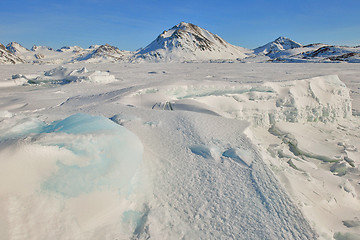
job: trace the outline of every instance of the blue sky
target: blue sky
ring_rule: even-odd
[[[190,22],[206,29],[218,35],[234,45],[250,48],[254,48],[273,40],[280,36],[285,36],[303,44],[319,42],[331,44],[352,45],[360,45],[360,0],[354,0],[221,0],[184,0],[180,1],[140,0],[29,0],[1,0],[0,19],[0,43],[5,44],[15,41],[30,49],[32,45],[45,45],[55,48],[72,45],[87,47],[93,44],[103,44],[108,43],[125,50],[135,50],[148,44],[162,32],[182,21]]]

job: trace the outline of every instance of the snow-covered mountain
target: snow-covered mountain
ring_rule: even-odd
[[[230,44],[218,36],[202,28],[190,23],[182,22],[159,35],[155,40],[146,47],[135,54],[133,61],[137,62],[145,60],[151,62],[175,62],[198,61],[209,61],[242,59],[252,52],[245,48],[235,46]]]
[[[86,49],[84,49],[78,46],[65,46],[61,48],[56,50],[50,47],[46,46],[40,46],[34,45],[30,50],[15,42],[11,42],[3,49],[7,50],[7,54],[12,54],[14,59],[16,58],[21,60],[13,61],[11,63],[25,62],[29,63],[52,64],[58,64],[73,63],[81,61],[92,62],[110,62],[127,61],[133,54],[133,52],[120,50],[116,47],[112,46],[108,44],[102,45],[93,45]]]
[[[24,61],[20,58],[15,55],[11,52],[7,50],[5,46],[0,43],[0,64],[10,64],[23,63]]]
[[[97,62],[113,62],[124,61],[128,61],[129,59],[133,54],[133,53],[129,51],[120,50],[116,47],[108,44],[104,44],[106,45],[97,46],[95,45],[88,49],[89,50],[93,50],[91,51],[84,52],[78,57],[73,59],[72,61],[78,61]]]
[[[32,63],[39,63],[43,64],[44,63],[48,64],[61,63],[67,62],[74,55],[73,51],[67,51],[70,49],[80,48],[78,47],[65,47],[58,50],[54,50],[53,48],[45,46],[40,46],[34,45],[30,50],[24,47],[20,44],[16,42],[10,42],[6,47],[8,51],[15,55],[19,58],[23,60],[23,62]]]
[[[269,55],[273,55],[277,53],[282,51],[291,49],[300,48],[302,47],[302,44],[296,42],[288,38],[284,37],[280,37],[275,40],[264,45],[255,49],[254,48],[254,53],[257,54]]]
[[[29,50],[18,43],[16,42],[12,42],[10,43],[6,46],[6,48],[7,50],[14,54],[21,54],[28,53],[29,51]]]
[[[275,62],[299,62],[297,63],[306,62],[354,62],[352,63],[360,62],[360,47],[336,46],[327,45],[327,44],[318,43],[306,45],[303,45],[285,37],[280,37],[273,41],[265,45],[254,49],[255,57],[249,58],[244,61],[257,61],[262,62],[266,61]]]

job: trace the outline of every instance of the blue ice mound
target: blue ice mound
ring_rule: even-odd
[[[28,118],[20,119],[10,118],[7,122],[7,127],[0,138],[0,142],[5,146],[16,143],[20,145],[35,145],[43,147],[47,154],[42,161],[46,162],[54,166],[53,170],[40,180],[40,187],[42,192],[59,194],[65,197],[76,197],[82,194],[96,191],[109,190],[118,192],[124,196],[128,196],[134,190],[134,178],[142,161],[143,147],[141,142],[138,137],[124,127],[117,124],[107,118],[100,116],[92,116],[80,113],[71,116],[63,120],[47,124],[37,119]],[[27,159],[22,159],[22,161],[27,161]]]
[[[44,181],[43,186],[44,190],[58,193],[66,197],[75,197],[83,193],[87,193],[95,190],[106,189],[116,189],[122,193],[128,194],[131,189],[131,182],[142,159],[143,149],[142,143],[132,132],[104,117],[81,114],[75,114],[61,121],[55,122],[50,125],[45,127],[42,132],[50,135],[50,144],[70,150],[81,159],[86,159],[86,163],[74,163],[70,164],[59,159],[57,163],[57,170],[54,174]]]

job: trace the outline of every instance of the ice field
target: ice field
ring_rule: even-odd
[[[59,65],[0,65],[0,194],[0,239],[360,239],[360,70],[358,64],[342,63],[304,63],[300,64],[268,63],[146,63],[137,64],[116,63],[78,63]]]

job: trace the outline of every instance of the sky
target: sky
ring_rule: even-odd
[[[86,48],[94,44],[111,44],[123,50],[135,50],[146,46],[162,32],[183,21],[195,24],[221,37],[232,44],[252,49],[274,40],[281,35],[303,44],[318,43],[318,42],[337,45],[360,45],[360,0],[221,0],[184,0],[180,1],[138,0],[1,0],[0,19],[0,43],[5,45],[13,41],[17,42],[30,49],[34,45],[45,45],[56,49],[66,46],[72,46],[76,45]]]

